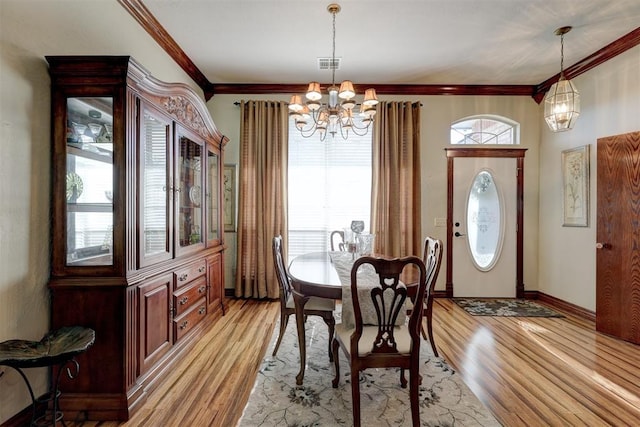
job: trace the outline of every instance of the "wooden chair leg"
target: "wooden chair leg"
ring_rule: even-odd
[[[427,304],[426,311],[426,321],[429,341],[434,354],[437,357],[439,357],[438,353],[433,336],[432,325],[432,315],[433,305],[432,300]]]
[[[421,333],[424,340],[427,340],[427,334],[425,329],[424,322],[426,322],[426,320],[425,319],[422,323],[421,321]]]
[[[329,337],[328,344],[329,362],[333,362],[334,358],[332,350],[332,344],[335,328],[335,319],[332,315],[328,315],[324,317],[323,318],[328,327]]]
[[[412,423],[413,427],[419,427],[420,425],[419,393],[420,376],[418,373],[418,367],[416,366],[410,374],[410,399],[412,419]]]
[[[337,340],[333,339],[332,342],[332,355],[334,363],[335,369],[335,376],[333,380],[332,381],[332,386],[333,388],[337,388],[339,383],[340,372],[339,359],[338,348],[339,350],[339,344]]]
[[[359,372],[352,367],[351,375],[352,399],[352,406],[354,427],[361,427],[360,408]]]
[[[430,318],[427,318],[427,324],[428,338],[432,348],[433,352],[436,357],[439,357],[437,349],[434,341],[432,327],[432,323]]]
[[[289,320],[289,316],[281,312],[280,320],[280,324],[279,335],[274,349],[272,354],[275,358],[280,345]]]
[[[407,381],[405,375],[405,369],[403,368],[401,368],[401,379],[400,377],[401,388],[406,388],[407,386]]]

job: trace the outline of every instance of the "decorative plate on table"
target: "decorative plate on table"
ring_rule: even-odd
[[[83,190],[83,182],[80,176],[74,172],[68,172],[66,176],[66,197],[67,201],[75,201],[82,194]]]

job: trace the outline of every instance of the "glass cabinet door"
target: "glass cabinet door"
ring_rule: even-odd
[[[220,205],[219,199],[220,165],[220,158],[218,154],[210,149],[207,149],[207,177],[206,188],[207,210],[207,244],[210,245],[218,244],[220,241],[220,213],[219,209]]]
[[[203,176],[203,166],[204,144],[191,135],[187,136],[184,131],[179,131],[177,138],[177,159],[176,184],[177,226],[177,253],[183,253],[195,249],[200,249],[204,246],[203,233]]]
[[[118,196],[113,193],[113,98],[109,97],[67,97],[66,164],[65,178],[66,182],[66,266],[113,266],[113,199]]]
[[[172,237],[173,233],[171,204],[172,196],[170,189],[171,178],[170,169],[170,151],[171,121],[147,106],[143,106],[141,114],[139,158],[140,175],[139,188],[139,218],[140,222],[138,242],[139,248],[139,266],[145,266],[172,257]]]

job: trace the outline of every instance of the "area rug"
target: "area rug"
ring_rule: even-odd
[[[353,426],[350,375],[348,365],[341,353],[341,377],[338,389],[332,388],[331,382],[334,376],[333,363],[328,361],[327,327],[318,317],[309,316],[306,325],[307,349],[307,364],[303,386],[296,386],[295,378],[299,368],[299,355],[295,323],[292,316],[276,358],[271,356],[278,329],[277,325],[247,404],[238,425],[243,427],[270,426]],[[482,404],[464,383],[459,375],[441,358],[434,357],[429,344],[422,340],[421,347],[421,366],[422,384],[420,388],[421,426],[500,426],[500,424]],[[360,378],[362,426],[411,426],[411,415],[409,401],[409,391],[400,387],[400,374],[398,369],[367,369]]]
[[[498,316],[521,317],[564,317],[562,314],[529,300],[517,299],[481,299],[459,298],[454,298],[453,301],[470,314],[476,316]]]

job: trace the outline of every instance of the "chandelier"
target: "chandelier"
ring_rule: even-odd
[[[338,4],[332,3],[327,8],[333,19],[333,44],[332,59],[330,66],[332,73],[332,83],[328,90],[328,100],[326,104],[321,102],[322,96],[319,82],[310,82],[305,97],[307,101],[303,103],[300,95],[292,95],[289,105],[290,115],[293,119],[296,127],[304,138],[309,138],[317,132],[323,142],[328,132],[334,138],[339,133],[343,139],[347,139],[350,131],[359,136],[365,135],[373,121],[376,110],[377,98],[375,89],[371,88],[365,91],[364,100],[360,107],[361,124],[354,122],[355,94],[353,83],[348,80],[343,81],[339,88],[335,85],[335,71],[336,67],[335,50],[335,24],[336,14],[342,9]]]
[[[563,68],[563,61],[564,57],[563,50],[563,36],[571,30],[572,26],[567,26],[556,29],[555,34],[561,36],[561,64],[559,80],[551,86],[544,98],[544,118],[550,128],[553,132],[565,131],[571,129],[574,125],[580,113],[580,95],[573,82],[565,79]]]

